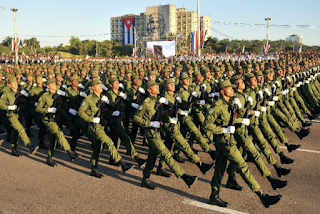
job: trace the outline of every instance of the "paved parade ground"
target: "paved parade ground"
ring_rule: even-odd
[[[71,163],[67,153],[57,148],[54,158],[58,163],[58,167],[52,168],[45,164],[47,155],[46,150],[40,150],[34,155],[30,155],[27,147],[18,146],[23,155],[19,158],[10,156],[10,147],[9,143],[4,142],[0,148],[0,192],[0,213],[126,213],[279,213],[283,214],[290,213],[320,213],[320,181],[319,183],[320,173],[319,167],[320,163],[320,120],[314,120],[311,129],[311,133],[307,137],[300,141],[296,135],[287,129],[283,129],[291,142],[303,145],[297,150],[287,155],[296,161],[290,165],[282,165],[283,167],[292,169],[292,173],[280,179],[289,181],[288,186],[282,189],[274,191],[266,178],[262,177],[257,169],[253,164],[249,162],[249,168],[252,172],[264,191],[270,194],[282,194],[282,198],[279,203],[267,209],[261,204],[258,197],[251,191],[238,174],[237,179],[240,185],[245,188],[241,191],[235,191],[224,188],[227,178],[226,174],[222,182],[223,186],[221,190],[220,197],[230,203],[227,209],[207,204],[211,190],[210,183],[214,169],[210,170],[206,175],[202,175],[197,166],[188,162],[181,164],[187,173],[199,176],[195,184],[189,189],[181,179],[173,177],[169,178],[159,177],[153,174],[150,179],[158,185],[155,191],[140,187],[143,170],[136,167],[130,170],[125,175],[118,167],[108,165],[109,153],[103,150],[98,170],[105,175],[102,179],[89,176],[90,168],[91,145],[84,136],[78,143],[78,152],[83,156]],[[147,158],[147,150],[139,141],[136,148],[143,158]],[[206,153],[200,152],[199,156],[203,162],[211,162],[210,156]],[[123,153],[123,147],[121,153],[126,161],[134,163],[136,162]],[[267,164],[273,175],[276,175],[275,169]],[[37,127],[33,127],[32,132],[36,137]],[[1,134],[0,139],[6,139],[6,134]],[[38,138],[34,137],[30,139],[34,142]],[[48,146],[47,136],[45,142]],[[196,148],[201,149],[197,144]],[[275,156],[279,162],[279,157]]]

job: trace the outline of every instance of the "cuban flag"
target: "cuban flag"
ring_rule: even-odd
[[[198,43],[198,35],[197,31],[193,31],[195,32],[191,32],[191,48],[192,52],[194,52],[198,51],[199,46]]]
[[[263,51],[266,55],[267,54],[270,48],[270,44],[266,45],[265,43],[263,46]]]
[[[20,39],[18,38],[17,37],[15,41],[14,37],[11,42],[11,52],[15,52],[18,51],[20,43]]]
[[[122,41],[123,41],[122,43],[123,45],[128,44],[134,45],[135,41],[134,29],[135,25],[135,17],[126,17],[122,18],[122,26],[123,30]]]

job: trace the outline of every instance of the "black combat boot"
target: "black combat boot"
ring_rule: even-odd
[[[58,165],[52,160],[52,156],[50,155],[48,155],[47,159],[46,164],[52,167],[54,167]]]
[[[137,161],[138,165],[139,168],[143,166],[144,164],[145,166],[146,160],[141,158],[137,155],[133,158]]]
[[[158,167],[157,168],[156,175],[164,177],[171,177],[171,174],[167,172],[162,168],[162,164],[159,163]]]
[[[244,188],[238,184],[235,178],[235,176],[230,176],[229,174],[228,180],[226,185],[226,189],[227,188],[240,191]]]
[[[202,173],[205,174],[206,174],[206,172],[210,170],[214,165],[212,162],[212,164],[208,164],[201,162],[197,162],[196,164],[199,168]]]
[[[216,205],[222,207],[227,207],[228,203],[228,202],[222,200],[219,196],[219,192],[217,191],[212,188],[212,192],[209,199],[209,204],[214,205]]]
[[[79,155],[75,152],[70,149],[70,150],[67,151],[68,154],[71,160],[72,161],[73,161],[79,157],[81,156]]]
[[[27,143],[27,147],[29,148],[31,154],[35,154],[39,148],[39,146],[35,146],[37,147],[33,146],[30,142],[28,145]]]
[[[286,175],[290,173],[291,171],[291,169],[286,169],[281,167],[276,164],[273,165],[277,173],[278,177],[281,177]]]
[[[115,163],[116,165],[120,165],[122,170],[124,173],[134,167],[134,165],[129,163],[125,163],[121,161],[123,160],[118,161],[120,162]]]
[[[179,153],[177,153],[173,155],[173,157],[177,162],[181,163],[185,163],[185,160],[179,156]]]
[[[314,120],[316,117],[310,113],[307,114],[309,120]]]
[[[92,165],[91,170],[90,176],[93,176],[97,178],[102,178],[103,177],[103,173],[102,175],[97,169],[97,166],[93,166]]]
[[[308,131],[304,129],[302,129],[294,131],[299,138],[301,140],[308,135],[309,135],[310,131]]]
[[[154,190],[156,189],[156,186],[152,183],[151,182],[149,179],[150,178],[143,177],[141,184],[141,187],[145,187],[149,189]]]
[[[282,181],[271,176],[268,176],[267,178],[271,184],[271,185],[273,189],[274,190],[282,188],[286,186],[287,186],[288,181]]]
[[[297,149],[302,145],[298,144],[298,145],[293,144],[285,143],[285,145],[287,148],[288,152],[291,152]]]
[[[304,121],[301,121],[302,126],[305,127],[311,126],[313,124],[311,122],[307,122],[303,120]]]
[[[190,188],[193,184],[198,178],[197,176],[192,176],[187,174],[183,174],[181,177],[188,186]]]
[[[279,153],[280,159],[282,164],[290,164],[294,162],[294,161],[295,160],[291,159],[283,154],[283,152],[281,152]]]
[[[264,192],[260,189],[261,190],[254,192],[257,194],[261,201],[263,205],[267,208],[271,205],[273,205],[279,202],[282,196],[283,195],[278,195],[274,196],[263,193]]]
[[[11,155],[13,156],[20,157],[21,155],[17,150],[16,146],[15,146],[11,148]]]

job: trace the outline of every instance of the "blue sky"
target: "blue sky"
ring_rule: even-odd
[[[53,46],[62,43],[68,43],[70,36],[78,36],[81,40],[88,39],[95,39],[99,41],[110,39],[110,17],[131,13],[139,13],[145,11],[145,7],[150,6],[170,4],[174,4],[179,8],[183,7],[189,10],[197,10],[197,0],[148,0],[150,1],[140,0],[133,1],[125,0],[118,1],[88,0],[56,0],[52,1],[44,0],[8,0],[4,1],[0,1],[0,4],[5,10],[0,9],[1,30],[0,31],[0,42],[7,36],[13,36],[13,18],[10,8],[14,7],[18,8],[17,17],[17,30],[19,37],[23,39],[35,36],[41,42],[41,46]],[[245,24],[266,24],[265,17],[272,17],[270,24],[279,25],[309,25],[314,27],[299,28],[291,27],[287,28],[279,27],[270,27],[270,40],[284,39],[288,36],[295,33],[304,37],[304,43],[308,45],[320,45],[320,1],[310,0],[299,1],[297,0],[271,0],[267,1],[255,0],[230,0],[226,1],[208,0],[200,0],[200,9],[201,15],[210,15],[212,18],[212,27],[220,33],[212,31],[212,36],[221,39],[226,38],[221,33],[236,39],[262,39],[266,38],[266,27],[235,26],[237,24],[219,25],[213,22],[247,23]]]

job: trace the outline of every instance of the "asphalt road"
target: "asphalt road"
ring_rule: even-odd
[[[90,166],[91,146],[84,136],[78,143],[78,152],[83,156],[71,163],[67,153],[58,148],[53,158],[58,162],[58,166],[53,168],[45,164],[47,155],[45,150],[40,150],[34,155],[30,155],[27,148],[23,146],[20,140],[19,148],[23,156],[18,158],[10,156],[10,144],[4,142],[0,148],[0,213],[145,213],[281,213],[320,213],[320,167],[320,147],[319,143],[320,135],[320,123],[314,122],[312,126],[310,135],[301,141],[295,135],[287,129],[283,129],[292,143],[301,144],[300,150],[289,153],[284,149],[286,154],[295,160],[294,164],[282,166],[293,169],[291,173],[280,179],[289,181],[288,186],[280,190],[274,191],[266,178],[262,177],[257,169],[253,164],[249,162],[249,168],[252,172],[264,191],[270,194],[282,194],[283,196],[279,203],[267,209],[260,203],[259,199],[237,174],[237,181],[245,188],[241,191],[235,191],[224,188],[221,189],[220,197],[229,202],[228,210],[206,204],[211,191],[210,183],[214,169],[210,170],[206,175],[202,175],[197,166],[189,162],[181,164],[187,173],[199,176],[198,181],[189,189],[182,180],[175,177],[167,178],[159,177],[153,174],[150,179],[157,184],[157,189],[153,191],[140,187],[143,170],[136,167],[123,174],[119,167],[108,165],[109,155],[108,151],[103,151],[98,169],[105,175],[101,180],[90,176]],[[143,158],[147,158],[147,149],[138,142],[136,148]],[[208,154],[200,152],[199,155],[202,161],[208,163],[212,161]],[[126,161],[136,163],[133,159],[126,155],[122,147],[121,153]],[[34,127],[31,132],[36,136],[38,128]],[[268,164],[272,174],[276,176],[275,170]],[[0,139],[6,139],[6,134],[0,134]],[[37,144],[37,138],[33,136],[32,141]],[[224,186],[227,176],[225,175],[222,182]],[[44,143],[48,144],[48,138]],[[196,148],[201,149],[197,144]],[[279,157],[275,158],[280,162]]]

